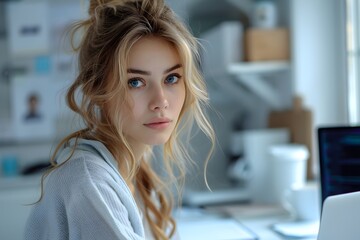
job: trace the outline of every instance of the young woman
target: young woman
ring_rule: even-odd
[[[171,215],[172,201],[170,186],[175,183],[185,175],[185,163],[190,160],[186,151],[187,147],[181,144],[180,140],[185,132],[189,131],[193,121],[214,143],[214,133],[202,110],[208,99],[206,89],[198,68],[197,41],[176,17],[172,10],[165,5],[163,0],[144,0],[140,1],[124,0],[107,1],[103,0],[91,0],[89,11],[90,17],[74,26],[74,32],[84,29],[82,41],[78,47],[79,55],[79,75],[69,89],[67,95],[68,106],[82,118],[86,127],[66,137],[58,146],[53,157],[54,166],[43,180],[44,190],[39,201],[35,205],[27,224],[25,235],[27,239],[62,239],[175,239],[176,225]],[[163,145],[163,164],[167,179],[160,178],[152,168],[152,149],[153,145]],[[173,174],[174,166],[180,176]]]

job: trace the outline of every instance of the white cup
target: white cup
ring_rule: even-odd
[[[297,144],[283,144],[281,145],[274,145],[269,148],[269,150],[271,157],[271,179],[269,182],[271,186],[272,193],[275,199],[274,203],[281,203],[283,194],[286,189],[290,189],[294,185],[304,185],[306,181],[306,171],[307,161],[309,153],[306,146]]]
[[[310,183],[303,185],[294,185],[289,189],[285,190],[282,203],[284,208],[289,211],[289,212],[296,220],[305,221],[314,221],[320,219],[320,196],[319,189],[316,183]]]
[[[269,147],[275,144],[286,144],[289,140],[289,133],[287,129],[283,128],[277,129],[269,129],[247,130],[243,132],[243,144],[244,158],[241,165],[243,170],[241,174],[244,175],[247,180],[248,187],[252,201],[258,203],[273,203],[274,201],[272,190],[268,184],[270,182],[271,175],[269,170],[271,164],[269,152]]]

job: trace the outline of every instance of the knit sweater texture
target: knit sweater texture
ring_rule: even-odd
[[[25,240],[43,240],[47,239],[56,240],[100,239],[105,240],[141,240],[145,239],[144,225],[141,213],[130,190],[118,170],[117,163],[112,155],[104,145],[97,141],[80,139],[77,143],[76,150],[69,160],[65,162],[71,154],[75,141],[71,142],[61,150],[56,159],[58,164],[64,164],[49,174],[44,183],[44,192],[42,200],[34,205],[26,226],[25,235]]]

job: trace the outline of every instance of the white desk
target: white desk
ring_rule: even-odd
[[[179,217],[177,221],[193,221],[194,224],[202,219],[209,219],[221,216],[234,219],[240,223],[252,232],[257,236],[259,240],[281,240],[288,239],[273,231],[271,228],[272,224],[287,222],[292,220],[290,215],[284,210],[280,207],[270,205],[242,204],[237,205],[232,205],[212,207],[207,207],[206,209],[199,211],[194,210],[190,214],[191,211],[184,209],[186,216]],[[181,224],[178,226],[181,227]]]
[[[270,229],[270,225],[280,222],[286,221],[290,219],[290,215],[286,211],[279,207],[270,205],[241,204],[239,205],[233,205],[217,207],[213,207],[206,209],[212,212],[221,212],[228,216],[233,218],[240,222],[248,228],[257,235],[259,239],[270,240],[283,240],[283,238]]]

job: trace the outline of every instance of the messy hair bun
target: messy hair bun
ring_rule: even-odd
[[[165,4],[164,5],[164,0],[114,0],[90,0],[89,8],[88,12],[90,16],[94,16],[98,7],[105,6],[120,6],[129,2],[137,2],[141,3],[142,7],[143,11],[144,9],[148,9],[152,10],[149,12],[162,12],[163,9]]]
[[[88,12],[90,16],[93,16],[95,13],[96,9],[98,6],[102,6],[108,3],[112,2],[112,0],[90,0],[89,8]]]

